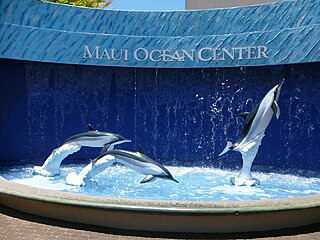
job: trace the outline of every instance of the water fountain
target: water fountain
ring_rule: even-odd
[[[68,156],[80,150],[82,146],[91,147],[97,147],[102,148],[102,152],[108,151],[114,149],[114,146],[123,143],[132,141],[127,139],[119,135],[111,133],[103,132],[97,130],[89,123],[89,131],[85,133],[81,133],[70,137],[59,147],[53,150],[42,166],[35,166],[33,169],[33,173],[45,176],[54,176],[60,174],[60,167],[63,160]]]
[[[218,155],[220,156],[224,154],[230,150],[238,151],[242,154],[243,165],[241,169],[238,177],[233,177],[230,179],[232,184],[239,186],[246,185],[252,186],[260,184],[260,182],[258,179],[254,179],[251,174],[251,170],[252,164],[258,152],[262,140],[265,135],[265,131],[269,124],[273,116],[274,116],[278,119],[280,115],[280,109],[277,102],[279,98],[280,93],[284,80],[282,82],[270,90],[251,112],[246,112],[239,114],[244,120],[244,124],[242,132],[237,142],[233,144],[231,142],[227,142],[227,145],[223,151]]]
[[[194,232],[201,233],[262,231],[296,227],[319,223],[320,216],[319,175],[319,134],[320,128],[319,61],[319,1],[287,1],[239,8],[173,12],[134,12],[88,9],[28,0],[3,0],[0,4],[1,14],[0,63],[3,85],[0,96],[2,104],[0,140],[1,164],[5,169],[0,180],[0,203],[27,213],[53,218],[120,229],[165,232]],[[140,185],[141,175],[118,166],[105,168],[115,160],[111,157],[100,162],[100,169],[84,187],[66,186],[64,181],[71,172],[80,173],[80,183],[89,172],[90,160],[100,155],[101,148],[82,148],[77,144],[62,144],[70,135],[82,132],[87,123],[93,123],[98,129],[123,135],[132,140],[132,145],[116,146],[120,150],[134,151],[141,144],[150,157],[166,167],[180,183],[160,181]],[[242,157],[246,159],[241,169],[241,156],[233,151],[218,157],[227,140],[237,139],[244,122],[237,116],[241,113],[253,109],[266,93],[284,79],[286,84],[281,93],[281,116],[278,121],[271,121],[267,131],[257,135],[253,145]],[[240,175],[231,179],[235,185],[244,185],[238,177],[247,180],[246,185],[257,184],[251,173],[262,183],[254,187],[230,185],[229,176],[239,171]],[[48,186],[49,190],[23,185],[30,182],[28,177]],[[98,189],[104,196],[80,194],[85,189]],[[274,199],[270,199],[275,188],[284,190]],[[32,175],[32,167],[36,165],[35,171],[51,177]],[[188,192],[188,198],[176,198],[176,194]],[[209,196],[204,202],[195,198],[199,196]],[[15,179],[17,171],[25,179]],[[52,191],[52,186],[57,186],[61,191]],[[147,191],[152,196],[146,200]],[[222,176],[217,179],[210,178],[217,175]],[[50,156],[51,150],[59,146]],[[283,183],[289,180],[295,184]],[[225,198],[228,192],[232,198]],[[280,180],[270,183],[270,179]]]

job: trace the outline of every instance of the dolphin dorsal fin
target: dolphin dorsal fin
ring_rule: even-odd
[[[249,114],[249,112],[243,112],[238,115],[243,118],[245,120]]]
[[[88,124],[89,131],[98,131],[90,124]]]
[[[277,119],[279,118],[280,114],[280,109],[276,101],[273,101],[271,108],[272,108],[273,112]]]
[[[138,148],[138,152],[142,154],[146,153],[145,152],[142,146],[139,146]]]
[[[153,181],[157,178],[156,177],[152,175],[148,175],[139,183],[141,184]]]

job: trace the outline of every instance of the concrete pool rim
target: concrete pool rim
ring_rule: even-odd
[[[309,196],[267,200],[203,202],[193,201],[183,201],[151,200],[116,198],[91,196],[41,189],[10,182],[0,177],[0,203],[8,207],[24,212],[45,217],[72,222],[126,230],[169,232],[202,233],[217,233],[263,231],[300,227],[320,223],[320,194]]]

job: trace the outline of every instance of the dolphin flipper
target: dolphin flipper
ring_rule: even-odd
[[[227,144],[223,151],[218,155],[220,156],[224,154],[229,151],[231,146],[233,145],[232,142],[228,141],[227,140]]]
[[[273,112],[277,119],[279,118],[280,114],[280,109],[276,101],[273,101],[272,106],[272,108]]]
[[[100,155],[106,152],[114,149],[114,146],[111,144],[105,144],[100,153]]]
[[[243,118],[245,121],[246,119],[249,114],[249,112],[242,112],[244,113],[240,113],[239,116]]]
[[[153,181],[157,178],[156,177],[152,175],[148,175],[139,183],[141,184]]]
[[[93,167],[95,165],[98,159],[96,158],[94,159],[90,159],[90,163],[92,164]]]

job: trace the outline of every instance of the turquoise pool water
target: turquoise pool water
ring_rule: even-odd
[[[67,185],[65,181],[66,176],[72,172],[79,173],[85,165],[66,165],[61,168],[61,175],[53,177],[45,177],[31,174],[33,166],[16,167],[4,169],[0,173],[1,176],[10,181],[35,187],[53,190],[99,196],[146,199],[157,200],[178,200],[201,201],[223,201],[258,200],[265,199],[282,198],[320,194],[320,175],[314,174],[312,176],[299,176],[300,173],[295,173],[298,175],[273,173],[253,172],[254,177],[258,178],[261,182],[260,186],[252,187],[243,187],[232,186],[229,180],[231,176],[236,176],[238,172],[211,168],[189,167],[167,167],[172,174],[180,183],[158,179],[156,181],[144,184],[139,183],[145,176],[130,169],[120,166],[112,166],[94,178],[92,182],[83,187],[78,187]]]

